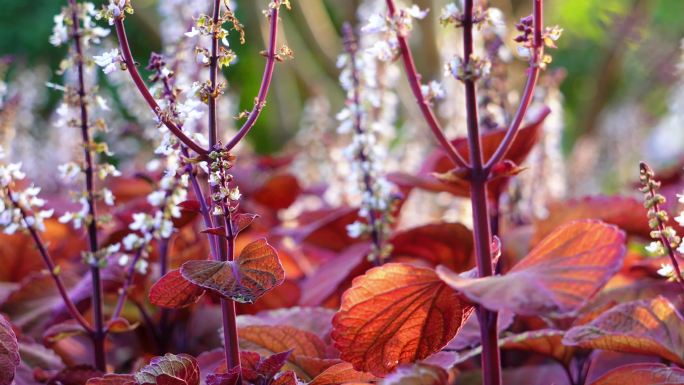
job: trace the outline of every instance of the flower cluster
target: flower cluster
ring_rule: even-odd
[[[25,175],[21,170],[21,163],[3,163],[4,154],[0,149],[0,226],[5,234],[12,234],[19,230],[22,230],[31,227],[39,231],[45,231],[44,220],[52,216],[54,210],[48,209],[43,209],[46,200],[38,197],[41,189],[32,185],[22,190],[17,188],[16,183],[24,179]]]
[[[241,194],[238,187],[230,187],[233,180],[233,176],[227,172],[232,168],[236,157],[226,150],[217,150],[210,153],[209,157],[212,161],[210,165],[209,182],[212,189],[211,197],[213,202],[212,214],[216,216],[222,215],[227,216],[235,209],[237,204],[241,197]]]
[[[97,15],[97,19],[105,19],[108,21],[109,25],[113,25],[116,19],[125,17],[126,14],[133,14],[134,10],[131,4],[131,0],[109,0],[109,2],[107,5],[103,5],[101,10]]]
[[[413,28],[413,19],[423,19],[427,14],[429,10],[421,10],[416,4],[411,7],[402,9],[397,14],[396,19],[390,19],[383,13],[374,13],[369,16],[367,24],[360,30],[365,34],[375,35],[379,36],[368,49],[371,54],[383,61],[391,61],[398,56],[399,51],[399,47],[397,39],[397,34],[404,36],[408,34]]]
[[[641,163],[640,168],[640,180],[641,186],[640,190],[644,195],[644,205],[648,211],[649,226],[651,230],[651,238],[654,240],[645,248],[649,253],[655,255],[669,255],[671,259],[672,264],[664,264],[659,271],[660,274],[672,280],[681,280],[682,276],[679,270],[677,261],[678,257],[675,253],[675,248],[680,253],[684,252],[684,248],[681,237],[677,233],[675,229],[667,224],[669,220],[668,213],[660,207],[666,202],[665,197],[657,192],[661,185],[659,181],[655,180],[653,171],[645,163]],[[684,214],[680,214],[677,220],[681,225],[681,219],[684,219]],[[679,195],[680,202],[684,202],[684,196]]]
[[[359,54],[358,46],[350,29],[346,31],[345,54],[339,57],[338,63],[341,67],[340,81],[347,95],[347,106],[336,116],[340,122],[338,133],[343,134],[352,133],[352,140],[344,152],[351,168],[348,174],[350,196],[360,196],[359,216],[363,220],[355,222],[347,227],[348,234],[355,238],[368,234],[372,240],[372,251],[368,258],[379,263],[392,251],[384,241],[389,234],[393,216],[394,188],[384,177],[383,162],[386,156],[385,148],[379,143],[380,133],[373,114],[374,102],[373,97],[374,79],[364,76],[362,71],[367,62],[376,60],[368,55]],[[367,85],[370,92],[366,94]]]
[[[518,53],[522,58],[531,60],[533,64],[538,66],[543,69],[552,62],[552,57],[543,52],[543,47],[539,47],[538,57],[534,57],[535,48],[534,37],[534,28],[532,15],[523,18],[516,24],[516,28],[521,34],[514,39],[519,44],[518,49]],[[547,27],[542,31],[542,39],[543,45],[549,48],[556,48],[555,42],[562,36],[563,29],[557,26]]]
[[[78,17],[82,23],[80,31],[81,41],[84,47],[88,47],[91,43],[95,44],[99,44],[102,38],[109,36],[110,30],[96,26],[94,20],[98,14],[94,4],[89,2],[85,2],[76,4],[77,8]],[[70,40],[69,30],[73,22],[72,16],[70,7],[64,7],[58,14],[53,17],[54,24],[52,32],[49,38],[49,42],[54,46],[60,46],[66,43]]]
[[[222,26],[227,23],[232,24],[232,29],[238,32],[241,44],[245,44],[245,36],[242,24],[238,20],[233,12],[226,5],[226,10],[220,15],[218,21],[214,22],[213,18],[205,14],[200,14],[196,21],[195,26],[193,26],[191,31],[185,33],[186,37],[207,36],[220,40],[222,44],[217,53],[217,63],[219,68],[227,67],[238,57],[233,50],[229,48],[230,46],[228,39],[229,31]],[[211,61],[211,54],[208,48],[201,46],[195,46],[196,62],[208,67]]]
[[[453,25],[454,27],[459,28],[463,27],[465,17],[463,11],[454,3],[448,3],[442,10],[440,18],[440,23],[445,26]],[[494,14],[491,9],[484,10],[480,7],[477,7],[473,13],[473,23],[477,28],[481,28],[486,25],[489,25],[500,22],[497,18],[498,14]],[[495,17],[491,17],[493,13]]]

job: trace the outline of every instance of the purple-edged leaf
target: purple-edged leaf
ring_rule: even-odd
[[[129,374],[107,374],[101,377],[90,378],[86,383],[86,385],[134,385],[136,384],[134,376]]]
[[[16,336],[10,323],[2,316],[0,316],[0,385],[10,385],[13,381],[17,367],[20,363],[19,348]]]
[[[498,276],[474,279],[467,279],[442,266],[438,267],[437,272],[445,282],[474,302],[496,311],[507,309],[519,314],[559,316],[573,314],[585,304],[617,271],[621,265],[625,250],[625,234],[615,226],[592,220],[580,220],[560,227],[541,242],[522,260],[503,276]]]
[[[265,293],[283,282],[284,278],[284,271],[280,263],[276,250],[262,238],[246,246],[236,260],[223,262],[219,261],[197,260],[185,262],[181,268],[181,273],[184,278],[196,285],[238,302],[245,303],[252,303]]]
[[[640,363],[621,366],[605,374],[590,384],[593,385],[675,385],[684,383],[684,370],[677,368],[655,363]]]
[[[96,378],[104,375],[103,372],[89,365],[76,365],[61,370],[50,378],[45,385],[84,385],[92,378]]]
[[[235,231],[235,235],[239,234],[242,231],[251,225],[254,220],[260,216],[258,214],[248,213],[240,213],[233,216],[232,220],[233,224],[233,227]]]
[[[197,362],[194,357],[184,354],[175,355],[171,354],[166,354],[165,356],[153,358],[150,363],[134,375],[136,381],[138,385],[143,385],[147,384],[156,385],[199,385],[200,381],[200,370]]]

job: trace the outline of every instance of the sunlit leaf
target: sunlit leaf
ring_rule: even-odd
[[[182,276],[179,269],[168,272],[151,287],[149,295],[150,302],[155,305],[167,308],[182,308],[196,303],[203,294],[205,290],[190,282]]]
[[[462,293],[472,301],[493,310],[508,309],[518,314],[533,315],[565,315],[574,313],[611,278],[620,267],[625,250],[624,242],[625,238],[624,233],[614,226],[591,220],[574,221],[559,228],[541,242],[522,260],[503,276],[498,276],[474,279],[466,279],[443,267],[437,269],[439,276],[452,287]]]
[[[338,385],[348,383],[365,383],[373,381],[377,379],[373,374],[356,371],[350,363],[342,362],[330,367],[316,377],[309,385]]]
[[[463,225],[458,223],[434,223],[398,232],[388,241],[393,247],[391,257],[391,262],[400,262],[421,261],[431,268],[440,265],[444,265],[455,271],[464,271],[474,267],[474,261],[472,256],[473,246],[472,232]]]
[[[288,357],[285,368],[295,371],[300,378],[309,381],[329,367],[340,362],[330,356],[327,346],[321,339],[314,334],[289,326],[271,326],[261,325],[259,326],[250,326],[239,329],[240,345],[241,349],[253,351],[265,356],[269,356],[292,349],[292,353]]]
[[[238,327],[244,327],[258,325],[270,325],[274,326],[279,325],[297,327],[295,328],[315,334],[325,341],[329,336],[331,326],[331,322],[335,312],[331,309],[316,307],[291,307],[260,312],[253,315],[239,315],[237,318]]]
[[[353,364],[355,369],[383,376],[401,364],[410,363],[428,356],[443,348],[455,335],[470,315],[474,307],[464,303],[458,294],[441,281],[433,270],[404,264],[390,263],[370,270],[364,275],[355,279],[351,288],[345,292],[340,310],[333,319],[333,331],[331,335],[336,347],[340,350],[342,359]]]
[[[654,363],[641,363],[639,364],[632,364],[619,367],[605,374],[590,384],[592,385],[674,385],[684,383],[684,370],[677,368]]]
[[[235,261],[218,261],[198,260],[185,262],[181,268],[182,277],[195,284],[223,296],[242,303],[252,303],[265,293],[282,283],[284,279],[284,271],[279,260],[275,249],[262,239],[254,242],[245,247]]]
[[[574,345],[586,348],[609,350],[628,353],[657,355],[680,365],[684,365],[684,320],[672,303],[663,297],[659,296],[653,299],[629,302],[615,306],[587,324],[570,329],[563,340],[563,344]]]

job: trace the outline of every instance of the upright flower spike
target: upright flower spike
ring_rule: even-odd
[[[376,132],[373,120],[373,106],[372,97],[365,88],[369,80],[362,76],[363,66],[368,64],[367,61],[374,59],[368,55],[360,55],[356,39],[350,25],[346,24],[344,28],[345,54],[337,61],[344,66],[339,80],[347,93],[346,107],[337,115],[340,121],[339,134],[352,132],[352,141],[344,151],[351,166],[351,171],[348,177],[352,195],[361,195],[359,215],[363,219],[347,226],[348,235],[355,238],[368,234],[372,241],[372,250],[368,258],[379,266],[392,250],[386,242],[390,232],[390,227],[393,220],[392,213],[395,198],[392,185],[384,178],[382,166],[385,152],[378,142],[379,132]]]
[[[668,225],[669,219],[668,213],[660,207],[666,202],[665,197],[657,192],[660,187],[660,182],[655,179],[655,174],[645,162],[641,162],[639,179],[641,186],[640,190],[644,195],[644,204],[648,213],[648,222],[651,229],[651,237],[654,241],[647,247],[647,252],[657,255],[667,254],[670,259],[670,265],[663,265],[658,273],[673,281],[677,281],[684,290],[684,279],[679,264],[679,258],[677,249],[681,246],[682,240],[674,228]]]

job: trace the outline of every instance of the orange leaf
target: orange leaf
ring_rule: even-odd
[[[51,344],[63,339],[71,337],[77,335],[83,335],[87,334],[86,330],[77,322],[74,320],[67,320],[50,326],[43,334],[43,338],[46,343]]]
[[[235,261],[219,261],[195,260],[184,263],[180,270],[183,277],[194,284],[209,290],[229,299],[243,303],[253,303],[266,292],[281,284],[284,279],[284,271],[280,263],[276,250],[263,239],[251,243],[243,249],[241,253]]]
[[[353,367],[350,363],[344,362],[337,364],[330,367],[314,378],[314,380],[308,385],[338,385],[352,382],[355,383],[365,383],[377,380],[377,378],[371,374],[357,371]]]
[[[661,295],[651,300],[634,301],[618,305],[607,311],[586,325],[577,326],[569,330],[566,334],[563,343],[569,345],[575,345],[586,348],[609,350],[628,353],[656,355],[684,366],[684,320],[672,304]]]
[[[265,356],[270,356],[277,353],[292,349],[284,368],[294,370],[300,378],[309,381],[329,367],[340,362],[329,357],[328,349],[324,342],[314,334],[288,326],[276,326],[259,325],[239,328],[240,349],[253,351]]]
[[[301,188],[296,177],[290,174],[287,173],[274,176],[267,181],[256,191],[252,194],[251,198],[263,205],[275,209],[284,209],[290,206],[297,198],[301,192]]]
[[[458,223],[434,223],[406,230],[395,234],[389,241],[393,247],[391,257],[392,262],[400,262],[416,260],[422,261],[432,268],[440,265],[444,265],[455,271],[464,271],[474,267],[474,261],[472,257],[473,243],[472,232],[463,225]]]
[[[552,203],[548,209],[550,216],[534,223],[535,232],[531,243],[536,244],[558,227],[570,221],[581,219],[597,219],[617,226],[630,234],[642,235],[648,237],[650,233],[650,229],[648,225],[646,209],[638,199],[618,196],[589,196],[579,199]]]
[[[158,306],[168,308],[182,308],[196,303],[204,293],[203,289],[182,277],[179,269],[170,271],[166,274],[150,288],[149,298],[151,303]]]
[[[684,370],[655,363],[640,363],[636,364],[632,364],[619,367],[605,374],[592,383],[592,385],[672,385],[684,383]]]
[[[414,362],[440,350],[451,340],[471,314],[473,307],[463,303],[458,294],[441,281],[433,270],[399,263],[390,263],[370,270],[364,275],[354,279],[352,287],[344,293],[340,310],[333,319],[333,331],[331,335],[336,347],[340,350],[342,359],[353,364],[356,370],[371,372],[379,377],[385,375],[401,364]]]
[[[533,315],[566,315],[574,313],[610,279],[620,267],[625,250],[624,244],[625,234],[614,226],[591,220],[573,222],[559,228],[541,242],[506,275],[473,279],[467,279],[441,266],[437,269],[438,274],[452,287],[462,293],[471,300],[493,310],[508,309],[518,314]]]

